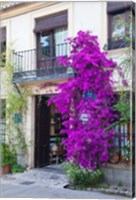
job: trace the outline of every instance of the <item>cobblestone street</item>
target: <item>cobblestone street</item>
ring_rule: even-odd
[[[2,198],[11,197],[24,198],[28,197],[33,198],[63,198],[72,199],[70,198],[79,199],[126,199],[128,198],[117,195],[104,194],[104,193],[92,191],[84,191],[65,189],[64,186],[68,184],[68,180],[65,174],[62,169],[61,165],[56,166],[54,165],[55,166],[50,166],[43,168],[36,169],[32,169],[23,173],[13,174],[4,175],[1,179],[1,190],[0,194]]]
[[[36,169],[32,169],[23,173],[18,173],[11,175],[13,174],[5,175],[3,176],[1,181],[2,181],[3,185],[5,183],[11,183],[16,185],[17,184],[29,185],[34,184],[38,185],[42,187],[55,188],[63,188],[67,183],[68,185],[68,180],[66,176],[60,166],[57,168],[57,166],[55,166],[56,168],[52,167],[48,166],[50,167]]]

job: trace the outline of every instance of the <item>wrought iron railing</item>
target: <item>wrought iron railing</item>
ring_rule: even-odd
[[[4,143],[5,141],[5,135],[6,125],[6,121],[4,119],[0,119],[0,143]]]
[[[66,67],[61,66],[57,61],[57,58],[60,56],[67,56],[69,52],[69,45],[68,43],[64,43],[62,44],[58,44],[54,46],[51,49],[49,46],[45,47],[44,46],[41,50],[35,49],[26,50],[26,51],[13,52],[14,72],[13,77],[13,81],[27,79],[39,79],[37,78],[53,75],[60,75],[59,78],[63,74],[72,72],[66,68]]]
[[[130,46],[130,42],[127,42],[125,39],[125,38],[121,40],[117,40],[117,41],[112,39],[108,39],[108,50],[117,49],[121,48],[128,47]]]
[[[113,152],[112,152],[114,156],[111,156],[110,160],[108,161],[111,163],[115,164],[121,162],[119,161],[123,161],[127,160],[125,159],[128,155],[128,151],[132,152],[131,151],[131,148],[128,147],[129,143],[131,143],[130,140],[130,125],[129,123],[125,123],[127,124],[117,125],[115,127],[116,132],[117,130],[117,136],[115,136],[114,141],[114,143]]]

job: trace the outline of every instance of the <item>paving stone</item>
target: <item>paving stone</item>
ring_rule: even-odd
[[[11,181],[11,176],[12,178],[12,183],[15,184],[20,184],[22,182],[35,182],[35,184],[42,186],[58,188],[63,188],[64,185],[68,184],[68,180],[66,176],[62,171],[62,174],[60,169],[60,173],[57,173],[58,167],[56,171],[54,166],[54,169],[51,171],[47,170],[47,172],[45,167],[43,170],[37,169],[32,169],[23,173],[19,173],[11,175],[11,174],[2,177],[3,184],[5,182]]]

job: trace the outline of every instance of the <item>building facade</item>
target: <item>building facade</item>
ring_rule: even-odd
[[[129,20],[131,14],[136,14],[132,10],[132,2],[102,2],[24,2],[7,6],[3,6],[1,13],[1,52],[11,47],[13,54],[13,84],[18,88],[19,86],[29,88],[31,92],[29,94],[27,98],[27,110],[23,117],[23,129],[26,141],[31,141],[27,148],[27,155],[24,160],[24,163],[28,168],[41,167],[53,162],[60,162],[59,155],[51,154],[50,149],[54,145],[54,141],[59,138],[59,132],[61,128],[61,123],[59,114],[56,114],[54,105],[49,107],[45,104],[50,96],[57,93],[56,86],[60,83],[67,81],[68,78],[74,75],[70,67],[65,68],[65,69],[56,62],[56,58],[61,55],[68,55],[70,47],[68,43],[64,40],[68,37],[74,37],[79,30],[92,31],[92,34],[97,35],[102,50],[108,50],[109,56],[120,64],[125,56],[126,51],[131,44],[123,39],[131,34],[129,28],[125,25]],[[6,91],[3,86],[4,74],[2,66],[1,69],[1,98],[3,102],[3,106],[6,105]],[[120,173],[118,170],[122,169],[122,165],[116,165],[108,164],[107,171],[111,169],[117,171],[116,175]],[[128,166],[123,165],[124,171],[128,175],[130,171]],[[131,81],[126,91],[132,90]],[[125,132],[128,132],[128,126],[124,127]],[[113,78],[118,79],[117,75],[115,73]],[[41,88],[43,84],[48,86]],[[133,47],[133,55],[135,49]],[[108,174],[112,174],[110,170]]]

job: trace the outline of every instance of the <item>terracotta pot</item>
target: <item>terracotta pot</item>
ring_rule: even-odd
[[[113,163],[114,164],[119,162],[119,156],[117,155],[112,155],[110,159],[110,163]]]
[[[10,171],[10,165],[8,164],[4,166],[2,167],[4,168],[0,169],[0,175],[4,174],[8,174]]]
[[[8,164],[4,166],[3,169],[3,174],[6,174],[10,172],[10,165]]]

